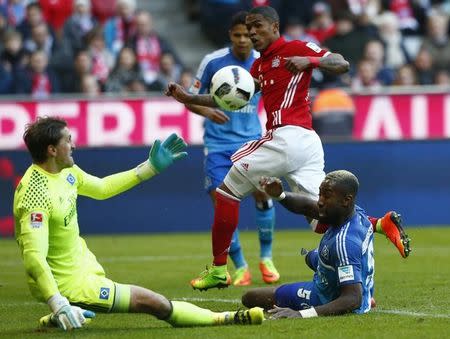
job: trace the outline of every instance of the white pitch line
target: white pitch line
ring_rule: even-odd
[[[400,315],[404,316],[417,317],[442,318],[440,319],[450,319],[450,314],[433,314],[420,312],[416,312],[407,310],[398,310],[380,309],[376,308],[372,313],[379,313]],[[171,299],[174,300],[192,302],[216,302],[225,303],[240,304],[242,300],[236,299],[208,298],[185,297],[175,297]],[[40,304],[36,302],[8,302],[6,303],[0,303],[0,308],[11,307],[15,307],[32,306]]]
[[[393,314],[406,316],[417,317],[443,318],[447,319],[448,317],[450,320],[450,314],[432,314],[420,312],[415,312],[407,310],[399,310],[379,309],[375,308],[372,313],[378,313]],[[194,302],[213,302],[234,303],[238,303],[242,302],[238,299],[230,299],[208,298],[194,298],[185,297],[181,298],[172,298],[175,300]]]
[[[416,312],[405,310],[398,310],[378,309],[380,310],[374,309],[374,313],[379,313],[392,314],[408,316],[419,317],[441,318],[450,319],[450,314],[432,314],[420,312]]]

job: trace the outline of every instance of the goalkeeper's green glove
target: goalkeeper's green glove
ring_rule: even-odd
[[[47,302],[49,306],[53,313],[40,319],[41,326],[53,324],[66,331],[82,327],[86,322],[86,318],[91,318],[95,317],[95,312],[88,311],[76,306],[71,306],[67,299],[61,295],[62,294],[57,293],[50,298]]]
[[[174,161],[181,159],[188,155],[183,151],[187,145],[182,138],[173,133],[161,144],[161,140],[156,140],[151,147],[148,160],[137,166],[136,171],[137,176],[142,180],[146,180],[163,171],[168,167],[173,164]]]

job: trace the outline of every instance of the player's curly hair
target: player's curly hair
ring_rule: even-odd
[[[328,173],[324,179],[330,181],[333,185],[338,187],[342,193],[346,194],[350,194],[356,197],[359,187],[359,182],[356,176],[352,173],[346,170],[337,170]]]
[[[57,145],[62,136],[61,132],[67,125],[66,121],[62,119],[54,117],[38,117],[36,121],[27,125],[24,133],[23,138],[32,158],[33,162],[39,164],[45,162],[47,159],[47,149],[49,145]]]
[[[271,23],[278,22],[280,22],[279,16],[276,10],[273,8],[269,6],[260,6],[252,8],[249,12],[249,14],[259,14],[261,15]]]

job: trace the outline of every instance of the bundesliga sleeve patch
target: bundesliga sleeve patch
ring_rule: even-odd
[[[31,227],[34,228],[39,228],[42,226],[43,220],[43,215],[42,213],[34,212],[32,214],[31,212],[30,219]]]
[[[316,52],[316,53],[320,53],[322,50],[319,46],[312,42],[309,42],[305,45],[308,47],[312,50]]]
[[[338,267],[338,273],[339,281],[340,283],[354,280],[354,276],[353,267],[352,265],[348,265],[344,266]]]
[[[190,92],[193,94],[198,94],[201,87],[201,83],[200,80],[197,79],[196,78],[190,88]]]

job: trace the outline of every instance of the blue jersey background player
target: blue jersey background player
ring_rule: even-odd
[[[323,236],[317,249],[308,253],[306,259],[307,264],[315,271],[313,280],[308,282],[301,282],[283,285],[279,287],[254,289],[244,294],[242,301],[245,306],[256,305],[269,309],[272,318],[310,317],[342,314],[350,312],[363,313],[370,311],[374,284],[374,267],[373,228],[364,210],[354,204],[359,185],[357,178],[348,171],[341,170],[328,173],[320,187],[319,200],[315,201],[297,193],[284,193],[281,181],[277,178],[262,178],[261,185],[269,195],[276,199],[280,200],[281,204],[292,212],[306,215],[330,226]]]
[[[261,138],[261,125],[257,114],[257,110],[260,97],[260,93],[256,93],[247,106],[237,111],[223,111],[207,107],[192,105],[186,105],[188,109],[207,118],[204,123],[205,131],[204,135],[205,157],[205,188],[215,204],[215,190],[222,182],[232,165],[230,158],[244,143]],[[212,77],[221,68],[231,65],[237,65],[249,70],[255,59],[259,57],[259,53],[253,50],[245,23],[246,12],[239,12],[233,16],[229,33],[232,46],[217,50],[205,56],[200,65],[195,79],[190,91],[195,94],[203,94],[208,93]],[[266,283],[273,283],[279,281],[279,274],[272,261],[272,243],[275,220],[275,214],[272,201],[263,192],[256,192],[254,196],[256,203],[256,223],[258,227],[260,246],[260,268],[263,279]],[[240,243],[237,229],[231,243],[229,254],[236,268],[232,284],[242,286],[251,284],[251,276]]]

